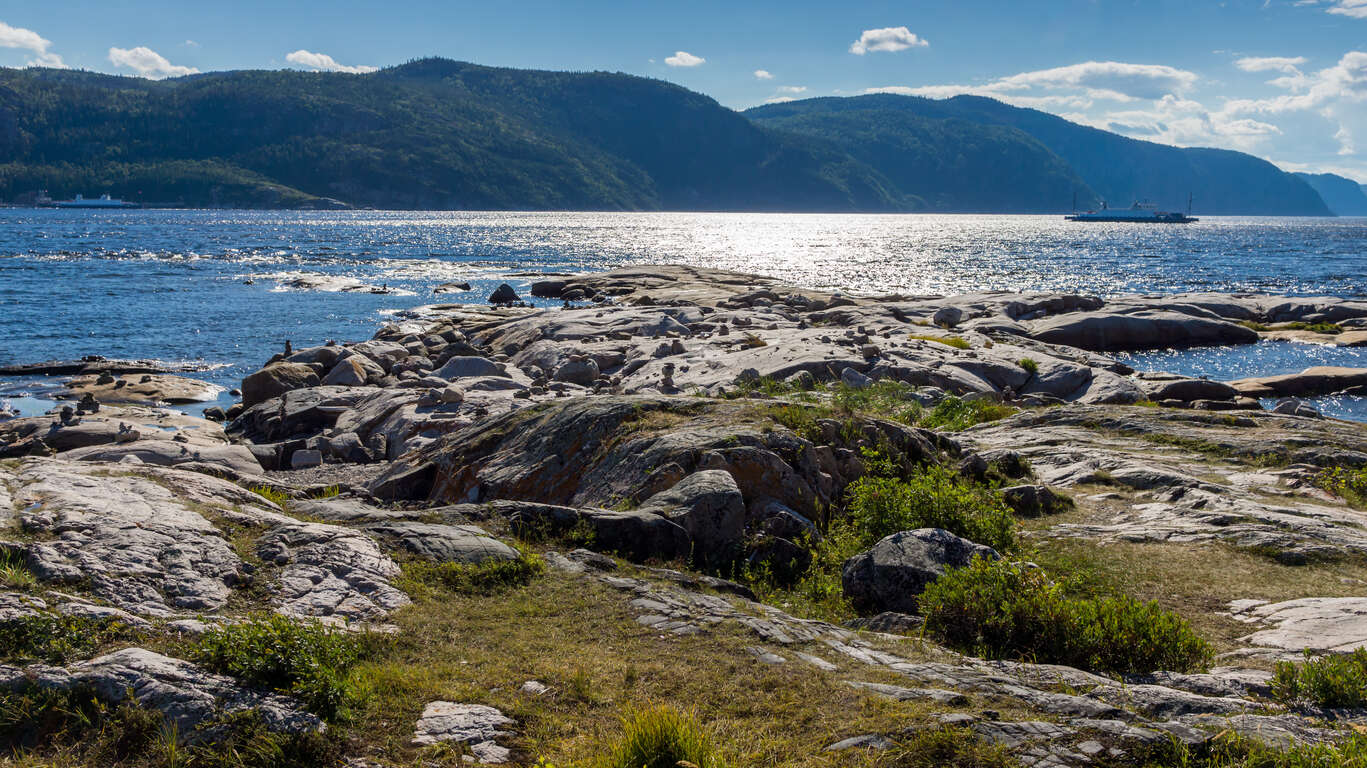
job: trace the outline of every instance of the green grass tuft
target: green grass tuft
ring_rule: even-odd
[[[1014,768],[1019,765],[1003,747],[986,742],[968,728],[946,728],[925,729],[904,740],[874,763],[877,768]]]
[[[984,400],[965,400],[952,396],[945,398],[927,413],[917,426],[940,431],[961,431],[977,424],[999,420],[1015,413],[1016,409],[1003,404]]]
[[[1319,487],[1345,500],[1349,505],[1367,510],[1367,467],[1352,469],[1341,467],[1331,467],[1323,470],[1317,474],[1313,482]]]
[[[686,763],[699,768],[723,768],[726,764],[712,744],[710,737],[693,715],[662,705],[629,713],[623,719],[624,735],[614,746],[604,764],[604,768],[675,768]]]
[[[251,491],[282,508],[286,506],[290,499],[289,495],[285,492],[270,486],[257,486],[250,488]]]
[[[1032,375],[1037,375],[1039,368],[1038,362],[1031,358],[1026,357],[1018,360],[1018,365],[1023,369]]]

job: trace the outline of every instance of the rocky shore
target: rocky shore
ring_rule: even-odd
[[[79,689],[161,713],[189,744],[220,727],[225,712],[256,712],[272,734],[341,733],[336,759],[358,766],[407,764],[443,745],[482,763],[591,760],[594,740],[610,740],[621,724],[600,714],[609,698],[623,709],[711,685],[659,675],[654,693],[615,683],[610,697],[582,692],[584,668],[616,680],[666,660],[739,680],[711,698],[674,703],[716,722],[736,750],[747,727],[784,730],[756,763],[801,753],[800,764],[856,764],[911,742],[928,729],[954,728],[1028,766],[1136,763],[1174,743],[1198,752],[1230,734],[1273,747],[1342,741],[1367,723],[1367,709],[1318,707],[1273,696],[1274,664],[1355,649],[1367,638],[1367,512],[1329,479],[1367,467],[1367,426],[1327,419],[1293,398],[1266,409],[1259,399],[1364,391],[1367,369],[1330,369],[1229,383],[1131,370],[1113,352],[1253,342],[1302,328],[1332,326],[1353,341],[1367,326],[1367,301],[1235,294],[1117,297],[989,293],[956,297],[848,296],[795,288],[769,278],[688,267],[652,267],[536,280],[529,292],[563,305],[536,309],[501,288],[489,306],[438,304],[403,314],[366,341],[284,351],[242,381],[240,404],[200,420],[158,406],[206,397],[192,380],[106,360],[48,368],[73,376],[61,414],[0,421],[0,629],[72,617],[128,631],[71,658],[5,656],[0,697]],[[1201,633],[1216,655],[1199,669],[1091,670],[1028,659],[980,657],[922,630],[917,596],[972,557],[1032,561],[1062,581],[1080,574],[1175,613]],[[304,694],[226,672],[187,649],[200,638],[269,613],[386,641],[365,673],[386,707],[331,720]],[[935,470],[1010,512],[1012,551],[935,525],[892,533],[835,564],[834,613],[803,601],[795,584],[813,583],[859,487]],[[492,629],[486,656],[453,636],[428,646],[433,625],[496,615],[523,604],[522,624]],[[430,575],[503,573],[534,560],[550,570],[511,592],[464,592]],[[564,653],[583,658],[579,673],[566,668]]]

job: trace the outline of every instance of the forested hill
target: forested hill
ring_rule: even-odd
[[[1129,138],[1078,124],[1041,111],[1014,107],[991,99],[965,95],[943,100],[888,94],[840,98],[820,98],[759,107],[744,113],[759,125],[831,139],[856,152],[857,148],[845,142],[847,126],[892,124],[912,118],[925,121],[959,122],[1016,130],[1033,138],[1063,160],[1099,197],[1114,206],[1147,199],[1169,209],[1185,211],[1189,194],[1198,213],[1229,214],[1331,215],[1318,193],[1305,181],[1257,157],[1228,150],[1179,148]]]
[[[1102,198],[1152,197],[1172,189],[1195,193],[1201,213],[1328,213],[1308,184],[1250,156],[1212,150],[1180,150],[1126,139],[1048,116],[984,100],[933,102],[900,96],[810,100],[737,113],[707,97],[669,83],[621,74],[548,72],[492,68],[440,59],[427,59],[365,75],[279,71],[220,72],[157,81],[64,70],[0,69],[0,201],[47,189],[54,198],[105,192],[138,201],[258,207],[361,206],[384,208],[490,209],[1060,212]],[[1104,152],[1071,146],[1077,134],[1103,149],[1117,142],[1128,150],[1107,163]]]
[[[356,206],[453,209],[605,209],[902,210],[919,207],[890,189],[880,175],[823,142],[768,131],[706,97],[663,82],[622,75],[557,73],[496,69],[432,59],[365,75],[284,71],[223,72],[158,81],[55,70],[0,70],[0,159],[0,199],[44,187],[55,197],[108,191],[132,199],[259,206],[306,205],[328,197]]]

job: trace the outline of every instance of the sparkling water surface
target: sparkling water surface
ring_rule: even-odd
[[[108,211],[0,209],[0,365],[92,355],[198,362],[208,368],[197,376],[230,388],[290,340],[296,346],[366,338],[394,311],[435,302],[480,302],[505,279],[523,294],[531,278],[518,272],[601,270],[628,264],[685,263],[767,274],[806,286],[860,293],[951,294],[988,290],[1084,292],[1105,295],[1205,290],[1367,297],[1367,219],[1257,218],[1210,217],[1191,225],[1080,224],[1049,216],[643,213]],[[1132,356],[1131,364],[1223,379],[1299,370],[1329,354],[1337,364],[1367,366],[1365,352],[1280,342],[1248,348]],[[282,282],[306,274],[348,277],[392,290],[386,295],[285,289]],[[0,396],[20,406],[41,382],[0,381]],[[433,296],[435,285],[468,280],[473,291]]]

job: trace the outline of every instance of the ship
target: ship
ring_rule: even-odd
[[[1188,213],[1160,211],[1155,205],[1145,202],[1135,202],[1129,209],[1109,209],[1103,200],[1101,209],[1067,215],[1065,219],[1069,221],[1086,222],[1153,223],[1179,224],[1197,222],[1198,218],[1190,216],[1190,201]]]
[[[50,204],[55,208],[99,209],[132,208],[139,207],[138,204],[113,198],[107,193],[96,199],[85,199],[82,194],[77,194],[74,199],[65,201],[57,201]]]

